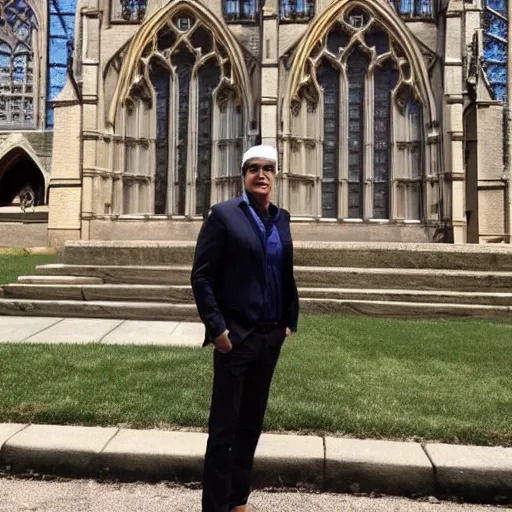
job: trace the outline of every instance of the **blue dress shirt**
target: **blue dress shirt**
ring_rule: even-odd
[[[251,203],[251,199],[247,193],[243,193],[243,198],[248,205],[255,222],[258,229],[258,234],[262,243],[266,257],[265,288],[265,299],[261,319],[262,323],[275,322],[282,318],[283,309],[283,283],[282,279],[283,259],[283,248],[279,234],[275,224],[279,214],[279,208],[273,204],[270,205],[268,214],[259,214]]]

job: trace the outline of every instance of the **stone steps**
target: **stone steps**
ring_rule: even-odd
[[[31,285],[59,285],[63,286],[72,285],[100,285],[104,282],[101,278],[95,277],[60,275],[52,275],[48,276],[44,275],[37,275],[33,276],[18,276],[18,284]]]
[[[512,293],[512,272],[507,272],[425,269],[330,267],[295,266],[295,276],[299,287],[329,288],[386,289],[479,292],[489,292]],[[37,275],[54,276],[76,276],[100,278],[104,283],[114,284],[186,285],[190,284],[190,266],[136,266],[51,264],[36,267]]]
[[[199,321],[195,305],[152,302],[85,301],[65,300],[40,300],[0,298],[0,315],[15,315],[102,318],[109,318],[139,320],[158,320]],[[368,316],[411,317],[462,316],[466,317],[503,316],[510,316],[512,307],[504,306],[424,303],[393,301],[373,301],[301,298],[301,313],[315,314],[362,315]]]
[[[512,247],[507,245],[467,245],[367,242],[305,242],[295,241],[294,246],[295,265],[302,266],[344,267],[369,268],[406,268],[506,271],[512,271]],[[188,265],[192,264],[195,247],[195,242],[121,241],[74,241],[66,243],[63,253],[63,261],[68,264],[93,265],[139,265],[143,266]]]
[[[510,316],[512,309],[512,247],[501,246],[320,242],[296,242],[295,247],[295,274],[298,286],[302,313],[409,317],[464,316]],[[194,242],[103,242],[68,242],[61,256],[63,263],[38,266],[34,276],[21,276],[17,282],[0,288],[0,315],[18,315],[158,320],[199,321],[190,286],[191,266],[195,248]]]
[[[53,276],[49,276],[48,284],[41,280],[31,278],[43,278],[47,276],[25,276],[17,283],[3,286],[4,297],[14,299],[22,299],[37,300],[43,298],[49,300],[144,302],[157,302],[190,304],[194,302],[192,291],[190,285],[144,285],[122,284],[53,284]],[[471,304],[505,306],[512,305],[512,293],[465,292],[388,289],[313,288],[304,287],[299,287],[300,298],[373,301],[454,304]],[[98,278],[82,278],[85,280]]]
[[[181,304],[150,302],[88,301],[78,300],[41,300],[0,298],[0,315],[13,315],[70,317],[87,318],[109,318],[139,320],[197,321],[199,321],[195,304]]]
[[[50,284],[46,285],[34,284],[12,284],[4,286],[4,296],[8,298],[31,299],[39,299],[43,296],[45,300],[106,301],[160,302],[189,304],[194,303],[192,288],[188,285],[136,285],[126,284],[70,285],[64,286]]]

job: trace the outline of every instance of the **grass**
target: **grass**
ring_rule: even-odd
[[[512,323],[498,320],[399,320],[352,317],[302,317],[299,332],[285,344],[275,377],[265,425],[266,430],[308,433],[330,433],[366,438],[433,440],[456,443],[512,446],[512,386],[510,382]],[[96,425],[119,425],[144,428],[206,427],[212,373],[210,350],[117,346],[56,346],[13,344],[0,346],[0,421]]]
[[[42,264],[53,263],[57,261],[57,256],[53,255],[30,255],[21,250],[16,250],[2,250],[0,253],[0,285],[15,282],[20,275],[28,275],[33,274],[36,266]]]

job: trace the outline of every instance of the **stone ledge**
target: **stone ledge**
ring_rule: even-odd
[[[512,247],[508,245],[478,245],[468,244],[462,245],[418,243],[358,242],[294,241],[295,265],[305,265],[376,268],[423,268],[504,271],[512,269]],[[63,260],[67,263],[115,265],[132,264],[139,265],[192,264],[196,241],[178,241],[174,242],[156,241],[74,241],[67,242],[64,251]]]
[[[31,425],[12,436],[4,445],[2,451],[2,463],[10,466],[13,472],[30,470],[52,474],[75,476],[89,474],[91,465],[95,458],[119,429],[114,428],[38,425]]]
[[[500,501],[500,496],[512,501],[512,448],[450,445],[449,444],[426,444],[425,450],[434,465],[437,483],[443,493],[460,496],[476,501]]]
[[[434,493],[434,477],[432,465],[419,444],[413,443],[372,440],[339,439],[327,437],[325,441],[326,451],[326,489],[341,492],[379,492],[411,496],[429,495]]]
[[[184,481],[201,481],[203,459],[206,447],[207,435],[202,433],[161,431],[155,430],[143,430],[121,429],[109,443],[98,457],[98,467],[104,475],[113,474],[127,479],[142,478],[153,480],[159,479]]]
[[[323,438],[315,436],[281,435],[271,434],[262,434],[256,451],[253,475],[254,484],[260,487],[275,486],[279,487],[286,486],[294,486],[300,483],[315,484],[319,489],[324,487],[324,455]]]

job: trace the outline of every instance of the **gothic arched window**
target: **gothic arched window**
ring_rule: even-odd
[[[433,16],[432,0],[390,0],[396,10],[401,16],[408,17],[412,17],[429,18]]]
[[[315,0],[280,0],[280,20],[299,21],[307,21],[314,17],[315,11]]]
[[[73,56],[74,43],[76,0],[51,0],[49,4],[48,62],[46,122],[47,127],[53,127],[54,117],[54,111],[52,102],[64,87],[67,75],[67,70]]]
[[[5,0],[0,7],[0,128],[18,129],[35,127],[34,100],[34,52],[33,48],[36,25],[34,14],[29,5],[23,0]]]
[[[140,23],[146,14],[147,4],[147,0],[111,0],[111,19],[114,21],[122,21],[127,22]]]
[[[315,47],[309,58],[310,78],[299,90],[300,103],[292,103],[292,124],[289,180],[292,213],[296,216],[311,216],[358,221],[366,220],[385,221],[390,219],[416,221],[423,220],[422,193],[424,175],[422,105],[416,98],[410,67],[402,50],[377,21],[361,8],[347,10],[344,17],[336,22],[320,44]]]
[[[211,204],[235,195],[240,184],[239,163],[241,158],[243,130],[241,106],[238,93],[234,86],[231,67],[225,51],[211,31],[188,13],[180,13],[159,31],[152,42],[145,49],[137,72],[138,78],[131,91],[118,120],[118,129],[124,129],[123,140],[124,158],[113,157],[123,167],[122,214],[139,213],[196,216],[205,215]]]
[[[252,21],[256,19],[256,16],[259,11],[259,0],[224,0],[224,17],[226,21]]]

